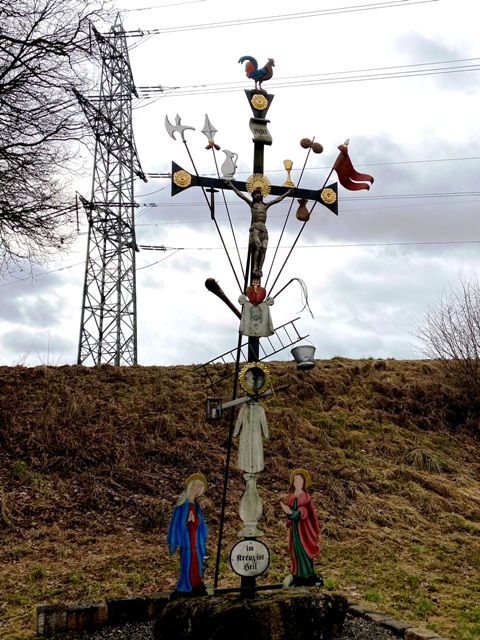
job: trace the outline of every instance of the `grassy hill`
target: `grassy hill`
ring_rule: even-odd
[[[166,553],[165,536],[172,509],[188,475],[199,470],[207,476],[210,486],[201,500],[209,530],[206,582],[213,583],[229,419],[209,424],[204,420],[205,395],[223,395],[225,402],[231,398],[231,380],[208,394],[204,377],[189,366],[117,368],[105,365],[94,369],[81,367],[2,367],[0,373],[0,634],[5,640],[23,640],[34,635],[33,611],[37,603],[90,601],[173,589],[179,556]],[[356,360],[333,358],[302,374],[293,363],[268,363],[275,394],[264,401],[271,437],[265,444],[266,467],[260,481],[265,513],[260,524],[271,552],[271,567],[258,582],[268,584],[280,581],[289,573],[286,529],[278,501],[285,496],[292,468],[307,467],[313,478],[312,494],[321,525],[322,552],[316,565],[328,587],[392,615],[398,619],[422,625],[458,640],[480,639],[480,464],[477,438],[466,426],[451,381],[434,363],[422,361]],[[219,587],[239,584],[226,560],[242,525],[237,513],[244,480],[236,468],[233,454]]]

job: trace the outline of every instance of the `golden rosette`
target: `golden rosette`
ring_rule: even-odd
[[[268,104],[268,103],[267,99],[263,96],[259,94],[254,94],[251,100],[251,103],[254,109],[261,111],[262,111],[267,108]]]
[[[191,175],[187,171],[183,170],[178,170],[180,171],[175,172],[173,176],[173,181],[176,186],[180,188],[185,188],[190,186],[191,182]]]
[[[337,197],[335,192],[333,189],[327,188],[322,190],[321,195],[321,200],[326,204],[332,204],[336,201]]]

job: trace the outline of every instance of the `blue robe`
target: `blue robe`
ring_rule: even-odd
[[[192,591],[192,587],[189,576],[191,553],[189,534],[186,522],[188,517],[189,501],[185,500],[182,504],[175,507],[170,522],[166,540],[169,547],[170,553],[174,553],[178,545],[180,552],[180,574],[175,590],[188,592]],[[193,503],[196,513],[199,519],[199,523],[196,529],[195,539],[196,555],[198,560],[200,577],[203,577],[203,559],[206,554],[206,547],[207,529],[199,502],[195,499]]]

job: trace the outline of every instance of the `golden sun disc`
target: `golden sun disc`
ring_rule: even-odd
[[[265,197],[268,196],[271,190],[271,184],[268,178],[262,174],[255,173],[251,175],[247,178],[246,186],[248,193],[252,194],[254,191],[259,190],[264,198]]]

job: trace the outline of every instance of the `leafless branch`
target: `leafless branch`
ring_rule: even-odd
[[[469,280],[461,278],[458,286],[451,286],[438,301],[429,306],[423,319],[417,322],[415,334],[422,344],[422,353],[429,358],[440,360],[452,374],[458,386],[464,393],[471,408],[476,410],[480,405],[480,284],[476,276]]]
[[[95,62],[91,56],[91,25],[109,18],[108,8],[102,0],[16,0],[0,6],[0,272],[20,260],[44,263],[52,253],[67,247],[71,239],[71,214],[73,197],[68,178],[68,170],[76,156],[79,141],[85,136],[86,124],[80,107],[72,92],[73,87],[87,94],[95,84]]]

